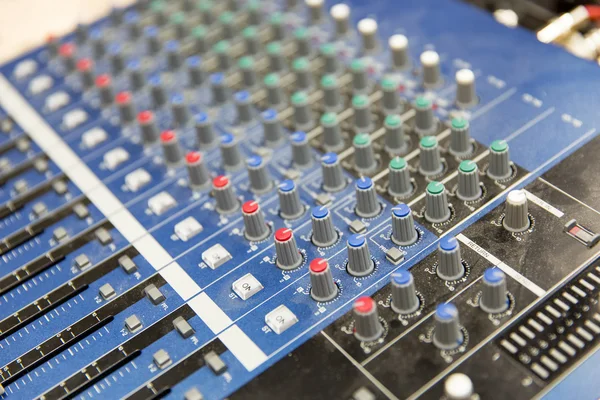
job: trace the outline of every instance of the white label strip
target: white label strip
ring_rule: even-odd
[[[233,322],[204,291],[187,303],[202,320],[216,335],[232,324]]]
[[[183,269],[180,265],[175,262],[168,265],[160,271],[161,275],[170,286],[186,301],[188,300],[198,293],[201,289],[197,284]]]
[[[526,190],[524,190],[525,193],[528,200],[540,207],[559,218],[562,218],[565,214],[560,210],[538,197]]]
[[[267,360],[267,356],[237,325],[233,325],[217,336],[223,343],[243,365],[248,371],[252,371]]]
[[[466,245],[473,250],[514,279],[538,296],[541,297],[545,295],[546,291],[522,275],[511,267],[494,256],[477,244],[462,234],[458,234],[456,237],[459,241]]]

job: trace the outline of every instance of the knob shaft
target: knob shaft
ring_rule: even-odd
[[[254,241],[260,241],[264,239],[268,236],[270,231],[265,221],[263,212],[258,203],[254,200],[251,200],[244,203],[242,207],[242,212],[244,223],[244,233],[247,240]]]
[[[197,152],[189,152],[186,156],[186,164],[190,186],[193,189],[197,189],[202,188],[206,186],[210,179],[209,172],[204,162],[202,154]]]
[[[365,235],[359,234],[354,234],[347,240],[348,261],[347,270],[350,275],[359,277],[368,275],[368,274],[372,273],[375,267],[374,261],[371,259],[371,255]]]
[[[439,223],[447,221],[450,218],[451,214],[449,207],[446,191],[444,185],[440,182],[433,181],[428,184],[426,192],[426,203],[425,216],[426,220],[432,223]]]
[[[530,220],[528,214],[528,201],[525,192],[522,190],[514,190],[509,192],[505,203],[505,216],[503,221],[503,225],[505,229],[511,232],[523,232],[530,228]]]
[[[460,326],[458,309],[452,303],[446,303],[437,306],[435,317],[435,326],[433,340],[434,345],[438,348],[444,350],[451,350],[461,345],[464,339]]]
[[[276,260],[276,264],[280,269],[287,270],[295,269],[301,265],[303,261],[303,257],[298,250],[295,238],[291,229],[287,228],[280,228],[275,233]]]
[[[498,268],[489,268],[484,272],[483,281],[482,295],[480,299],[480,307],[484,312],[491,313],[500,313],[507,310],[510,302],[507,296],[507,287],[505,274]]]
[[[355,190],[356,194],[356,199],[357,201],[355,210],[357,215],[364,218],[371,218],[379,214],[381,210],[381,205],[378,200],[374,185],[370,177],[361,177],[356,182]]]
[[[311,219],[312,225],[312,243],[319,247],[328,247],[334,244],[338,239],[338,234],[333,224],[330,211],[324,206],[317,206],[312,209]]]
[[[328,192],[336,192],[342,190],[346,185],[342,169],[336,153],[327,153],[321,158],[321,162],[323,185],[323,189]]]
[[[353,305],[353,310],[355,325],[355,337],[359,340],[365,342],[375,341],[381,337],[384,331],[381,323],[379,317],[376,303],[372,298],[365,296],[357,299]]]
[[[278,186],[278,194],[280,206],[280,214],[282,218],[291,220],[299,218],[304,212],[304,208],[301,202],[298,191],[295,184],[292,180],[285,180]]]
[[[322,302],[326,302],[331,300],[336,297],[339,291],[338,287],[334,281],[330,266],[327,260],[323,258],[317,258],[310,262],[309,268],[310,272],[311,290],[311,296],[315,301]]]
[[[272,178],[271,177],[266,164],[262,157],[256,155],[247,159],[247,172],[251,190],[256,194],[262,194],[270,191],[273,186]]]
[[[490,147],[489,164],[487,174],[493,179],[500,180],[509,178],[512,174],[512,170],[510,166],[509,146],[506,141],[503,140],[493,141]]]
[[[450,237],[446,236],[441,239],[438,245],[438,260],[437,275],[442,279],[448,281],[453,281],[461,278],[465,272],[465,268],[462,262],[459,241],[454,237]]]
[[[391,288],[392,298],[391,307],[396,313],[403,314],[409,314],[413,313],[419,309],[420,303],[419,299],[416,294],[414,279],[412,275],[409,271],[404,271],[400,270],[391,274]]]
[[[418,239],[418,235],[410,207],[403,203],[401,203],[392,208],[392,234],[391,238],[394,243],[401,246],[408,246],[414,244]]]
[[[478,199],[482,196],[482,191],[479,180],[479,170],[477,164],[473,161],[469,160],[465,160],[460,163],[458,171],[458,186],[457,195],[461,200],[470,201]]]
[[[221,175],[213,179],[213,195],[216,201],[216,210],[222,214],[228,214],[237,210],[239,206],[239,202],[236,196],[234,188],[230,181],[227,177]]]

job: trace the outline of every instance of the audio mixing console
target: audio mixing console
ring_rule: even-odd
[[[132,399],[458,399],[595,398],[599,397],[600,295],[600,192],[598,186],[600,69],[556,47],[539,43],[531,32],[499,25],[490,15],[466,3],[450,0],[349,0],[345,5],[327,1],[157,0],[140,2],[57,39],[0,67],[0,398],[13,399],[119,398]]]

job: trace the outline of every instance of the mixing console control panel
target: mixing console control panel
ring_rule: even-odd
[[[144,0],[59,38],[0,67],[0,397],[10,399],[122,398],[129,399],[415,399],[595,398],[600,395],[597,382],[600,339],[600,262],[597,258],[600,224],[600,196],[597,181],[600,75],[598,67],[536,40],[532,33],[499,25],[489,15],[465,3],[451,0],[351,0],[343,4],[320,0]]]

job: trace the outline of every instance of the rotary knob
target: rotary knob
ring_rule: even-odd
[[[339,85],[337,79],[334,75],[324,75],[321,80],[321,87],[323,91],[323,103],[326,110],[333,111],[338,111],[341,107],[343,103]]]
[[[462,156],[466,155],[472,152],[473,149],[471,141],[469,122],[463,118],[454,118],[451,122],[451,128],[450,145],[449,150],[453,155]]]
[[[407,37],[401,34],[397,34],[390,37],[388,41],[388,44],[391,51],[392,64],[394,69],[398,70],[402,70],[410,67],[411,63],[409,52],[409,42]]]
[[[257,194],[262,194],[270,191],[273,186],[272,180],[266,164],[262,157],[256,155],[247,159],[247,167],[248,177],[250,184],[250,189]]]
[[[421,66],[422,64],[423,84],[424,86],[430,88],[440,85],[441,81],[440,62],[440,58],[438,53],[431,50],[427,50],[421,54],[420,58]]]
[[[254,200],[251,200],[244,203],[242,207],[242,212],[244,223],[244,234],[246,238],[251,241],[260,241],[264,239],[268,236],[270,231],[265,221],[263,213],[258,202]]]
[[[373,171],[377,166],[375,155],[370,136],[366,133],[360,133],[355,136],[353,140],[354,153],[354,160],[356,169],[361,172],[367,174]]]
[[[334,244],[338,240],[338,235],[333,223],[332,220],[330,211],[324,206],[317,206],[312,209],[311,217],[312,227],[312,243],[319,247],[328,247]]]
[[[146,145],[152,145],[158,140],[159,136],[159,130],[155,120],[154,114],[150,111],[143,111],[138,114],[137,119],[141,134],[142,142]]]
[[[470,378],[466,375],[462,373],[453,373],[445,380],[444,385],[444,395],[447,400],[469,400],[473,399],[474,389],[473,383]]]
[[[323,189],[328,192],[336,192],[342,190],[346,184],[343,173],[337,154],[333,153],[326,153],[321,159],[321,164],[323,185]]]
[[[245,124],[251,122],[253,119],[252,108],[252,104],[250,98],[250,93],[247,91],[239,91],[234,94],[234,101],[236,109],[237,119],[238,124]]]
[[[374,261],[371,259],[371,255],[365,235],[361,234],[354,234],[347,240],[348,261],[347,270],[350,275],[359,277],[368,275],[368,274],[372,273],[375,267]]]
[[[507,296],[507,287],[505,274],[498,268],[489,268],[484,272],[483,281],[482,295],[480,299],[480,307],[484,312],[491,313],[500,313],[507,310],[510,302]]]
[[[309,167],[312,163],[312,154],[311,150],[306,133],[301,131],[293,133],[291,136],[292,154],[292,159],[295,166],[299,168],[304,168]]]
[[[477,97],[475,87],[475,74],[469,69],[462,69],[457,71],[455,77],[457,86],[456,93],[456,104],[460,107],[465,108],[469,107],[473,105],[477,102]]]
[[[183,156],[182,152],[177,136],[174,131],[169,130],[161,133],[161,143],[163,151],[163,155],[166,165],[170,167],[174,167],[179,165],[183,161]]]
[[[364,342],[374,341],[380,338],[384,331],[383,327],[379,319],[376,302],[370,297],[365,296],[357,299],[353,305],[353,310],[355,326],[355,330],[354,334],[357,339]]]
[[[261,117],[263,129],[263,134],[264,140],[267,146],[271,147],[275,147],[280,144],[284,137],[282,128],[279,120],[277,111],[273,109],[267,109],[261,113]]]
[[[370,106],[371,106],[368,96],[363,94],[359,94],[354,96],[351,101],[354,112],[354,126],[356,131],[363,132],[370,131],[372,126]]]
[[[402,120],[400,116],[393,114],[389,114],[391,115],[387,115],[384,121],[385,135],[385,147],[388,152],[392,154],[398,154],[403,153],[406,149],[406,144],[405,137],[403,129]]]
[[[426,191],[426,200],[425,219],[431,223],[440,223],[449,220],[451,216],[449,205],[445,188],[442,182],[433,181],[428,184]]]
[[[509,147],[506,141],[502,140],[493,141],[490,147],[489,164],[487,173],[492,179],[499,180],[506,179],[511,176],[512,172],[510,165]]]
[[[131,93],[126,91],[118,93],[115,97],[115,102],[117,106],[119,113],[120,120],[123,125],[127,124],[135,120],[136,114],[136,108],[133,101]]]
[[[332,112],[327,112],[321,117],[320,121],[323,128],[323,146],[326,150],[335,152],[341,150],[344,146],[344,142],[342,136],[341,130],[339,124],[337,114]]]
[[[201,153],[195,152],[189,152],[186,156],[186,164],[190,186],[193,189],[197,189],[205,187],[209,180],[210,179],[209,172],[205,164]]]
[[[458,184],[457,195],[461,200],[470,201],[475,200],[481,197],[482,191],[479,180],[479,170],[477,165],[474,161],[468,160],[464,160],[459,164],[458,175]]]
[[[330,14],[335,24],[335,31],[337,37],[343,37],[349,32],[350,28],[350,8],[348,5],[341,3],[333,5],[330,10]]]
[[[462,262],[459,241],[454,237],[450,237],[446,236],[441,239],[438,245],[438,258],[437,275],[442,279],[446,281],[453,281],[461,278],[465,272],[465,268]]]
[[[291,96],[291,101],[293,108],[294,122],[296,130],[303,131],[309,131],[313,127],[314,123],[312,113],[310,109],[310,105],[308,97],[305,92],[296,92]]]
[[[464,339],[460,326],[458,309],[452,303],[445,303],[437,306],[434,319],[435,319],[435,329],[434,331],[433,342],[436,347],[443,350],[451,350],[461,345]]]
[[[410,207],[404,203],[400,203],[392,208],[392,233],[391,240],[396,244],[402,246],[408,246],[414,244],[418,239],[418,235]]]
[[[196,141],[199,147],[205,149],[211,148],[216,144],[217,140],[216,136],[213,129],[212,123],[207,113],[201,112],[195,115],[195,125]]]
[[[386,115],[402,113],[401,112],[403,108],[398,95],[398,84],[392,79],[385,78],[381,80],[382,98],[382,104],[384,111]]]
[[[403,157],[396,157],[391,160],[388,168],[389,176],[389,185],[388,192],[393,196],[403,197],[409,195],[413,190],[413,185],[411,181],[408,165]]]
[[[370,177],[361,177],[356,182],[355,190],[357,202],[355,211],[358,216],[365,218],[371,218],[379,214],[381,210],[381,205],[378,200],[374,185]]]
[[[424,97],[418,97],[415,101],[414,105],[415,107],[415,131],[421,136],[434,135],[437,128],[437,125],[433,110],[432,102],[428,99]]]
[[[188,107],[186,103],[183,95],[179,93],[175,93],[171,98],[171,107],[173,118],[176,125],[181,127],[185,125],[189,118],[189,114]]]
[[[282,218],[291,220],[299,218],[304,212],[304,208],[301,202],[298,191],[295,184],[292,180],[285,180],[278,186],[278,193],[280,208],[280,214]]]
[[[362,48],[364,52],[370,52],[376,50],[378,47],[378,37],[377,39],[378,25],[374,19],[366,18],[359,21],[357,25],[357,28],[362,38]]]
[[[411,314],[418,310],[420,303],[419,299],[416,294],[414,279],[411,273],[408,271],[399,270],[391,275],[391,288],[392,298],[391,307],[396,313],[403,314]]]
[[[335,298],[339,291],[338,287],[333,279],[331,269],[327,260],[323,258],[319,258],[312,260],[309,266],[310,273],[311,289],[310,293],[312,298],[316,301],[321,302],[326,302]]]
[[[275,231],[276,264],[280,269],[287,270],[295,269],[301,265],[303,261],[303,257],[298,250],[297,245],[292,230],[288,228],[282,228]]]
[[[236,196],[234,188],[230,181],[227,177],[221,175],[213,179],[213,195],[216,201],[216,210],[222,214],[228,214],[237,210],[239,206],[239,202]]]
[[[434,136],[425,136],[420,141],[420,159],[419,171],[426,176],[432,176],[439,175],[444,169],[441,159],[440,151],[437,140]]]
[[[226,133],[221,136],[221,141],[220,148],[222,160],[223,165],[225,169],[230,171],[239,169],[243,165],[241,152],[239,148],[238,142],[232,134]]]
[[[505,216],[503,220],[503,225],[505,229],[511,232],[523,232],[530,228],[530,220],[528,214],[528,201],[525,192],[522,190],[514,190],[508,193],[505,204]]]

